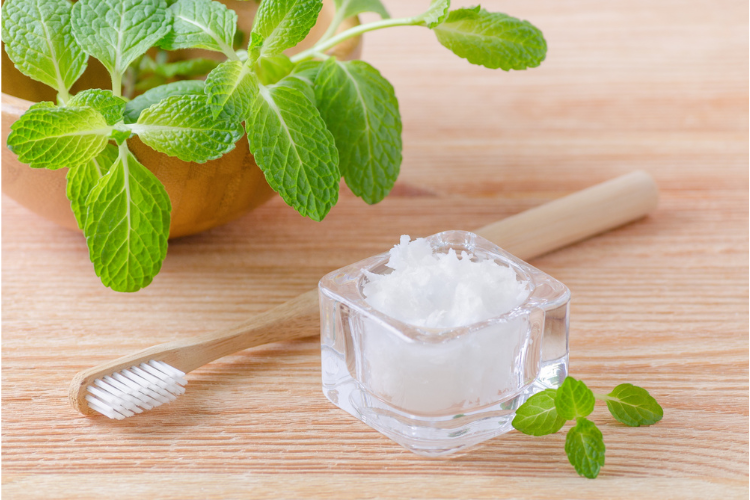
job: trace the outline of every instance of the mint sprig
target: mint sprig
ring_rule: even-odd
[[[663,409],[645,389],[629,384],[618,385],[609,395],[599,395],[592,392],[583,382],[568,376],[558,389],[548,389],[533,395],[517,409],[512,425],[516,429],[528,435],[539,436],[555,433],[561,429],[567,420],[575,420],[576,424],[567,432],[565,450],[569,460],[579,475],[592,479],[596,478],[605,462],[605,446],[601,432],[593,422],[586,418],[593,411],[595,399],[606,401],[608,409],[615,418],[626,425],[635,427],[654,424],[663,418]]]
[[[104,284],[120,291],[134,291],[149,284],[159,270],[166,251],[171,206],[163,186],[130,152],[127,141],[136,136],[154,150],[199,164],[226,155],[246,131],[250,149],[269,184],[295,211],[315,221],[322,220],[337,202],[341,176],[355,194],[371,205],[385,199],[397,180],[402,160],[402,125],[396,91],[379,71],[364,61],[342,61],[326,52],[345,40],[375,30],[410,25],[433,30],[441,43],[470,62],[494,68],[521,69],[538,65],[546,54],[546,42],[538,30],[525,21],[475,8],[450,11],[450,0],[425,0],[425,11],[412,17],[391,19],[381,0],[333,0],[336,12],[324,35],[310,47],[289,58],[285,53],[309,35],[322,7],[322,0],[263,0],[258,9],[250,36],[237,30],[237,14],[216,0],[79,0],[72,5],[68,0],[6,0],[3,5],[2,36],[8,55],[21,72],[56,89],[58,101],[34,104],[11,128],[7,147],[33,168],[68,168],[67,189],[72,209],[89,242],[89,256]],[[99,60],[110,73],[112,89],[88,89],[71,96],[70,89],[85,69],[89,55]],[[172,61],[167,51],[196,48],[222,53],[226,60],[202,58]],[[340,31],[343,20],[364,12],[377,13],[381,19]],[[612,402],[624,416],[633,413],[632,397],[613,395]],[[189,79],[206,75],[205,82]]]

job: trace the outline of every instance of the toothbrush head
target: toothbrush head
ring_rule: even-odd
[[[86,385],[84,398],[89,408],[112,419],[123,419],[172,401],[185,392],[185,373],[161,361],[151,360],[112,373],[95,379]],[[78,397],[73,398],[73,387],[71,387],[71,400],[79,411],[84,410]],[[82,395],[83,381],[74,381],[76,393]]]

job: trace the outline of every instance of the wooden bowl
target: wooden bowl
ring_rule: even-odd
[[[218,159],[201,164],[183,161],[152,150],[136,138],[128,141],[129,147],[142,164],[154,173],[164,185],[172,203],[170,238],[193,234],[228,222],[268,201],[274,194],[249,151],[247,139],[243,137],[237,143],[235,149]],[[35,102],[56,100],[54,90],[21,74],[2,49],[2,192],[30,210],[67,228],[78,230],[66,193],[66,169],[52,170],[34,169],[18,161],[17,156],[6,147],[10,126]],[[72,89],[73,93],[88,88],[110,88],[109,75],[99,61],[89,58],[88,68]],[[326,31],[335,10],[331,1],[325,1],[317,24],[295,50],[300,51],[311,46]],[[227,0],[223,2],[238,13],[240,29],[249,35],[257,5],[253,2]],[[361,38],[355,38],[346,41],[334,49],[337,56],[343,58],[356,58],[361,51]],[[204,51],[188,50],[176,53],[177,57],[212,57],[223,61],[223,55]],[[343,30],[359,23],[355,17],[342,23]]]

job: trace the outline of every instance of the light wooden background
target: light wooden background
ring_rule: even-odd
[[[483,6],[529,19],[544,30],[551,50],[540,69],[508,74],[471,66],[443,49],[426,29],[404,28],[366,35],[364,57],[384,73],[396,87],[404,121],[404,161],[399,182],[388,200],[371,208],[347,192],[323,224],[303,219],[277,199],[233,224],[171,243],[163,271],[149,289],[129,296],[105,290],[93,273],[82,237],[39,218],[7,199],[3,199],[2,469],[6,498],[351,498],[748,498],[748,4],[742,1],[484,1]],[[566,461],[563,433],[540,439],[509,433],[462,457],[445,460],[423,458],[410,453],[328,403],[321,392],[318,343],[315,339],[268,346],[229,357],[190,374],[188,393],[173,404],[122,422],[82,417],[66,406],[69,379],[79,370],[150,345],[227,326],[306,291],[326,272],[392,246],[401,234],[428,235],[444,229],[471,229],[639,167],[652,173],[662,187],[662,202],[655,216],[533,262],[568,285],[573,293],[570,328],[571,370],[599,393],[625,381],[647,387],[666,409],[663,422],[648,428],[627,428],[615,422],[601,405],[594,412],[607,444],[606,466],[597,481],[579,478]],[[394,16],[416,13],[427,1],[386,1]]]

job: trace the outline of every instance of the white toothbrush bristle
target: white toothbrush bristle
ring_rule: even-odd
[[[144,363],[120,371],[96,380],[87,387],[86,399],[90,408],[112,419],[120,420],[175,400],[177,396],[184,394],[187,381],[184,377],[185,373],[161,361],[150,360],[148,364]]]

